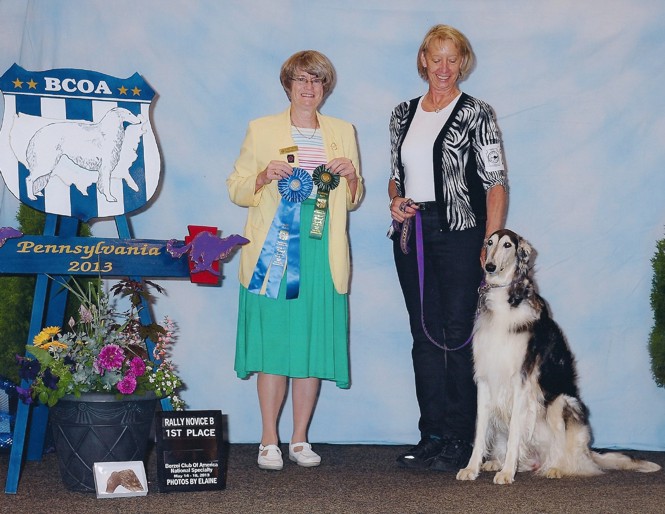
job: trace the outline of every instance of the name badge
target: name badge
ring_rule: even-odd
[[[279,150],[279,153],[282,155],[298,151],[298,147],[297,145],[293,145],[295,146],[286,147]]]

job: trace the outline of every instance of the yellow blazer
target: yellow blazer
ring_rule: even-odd
[[[291,133],[290,108],[279,114],[263,117],[250,122],[239,156],[234,165],[234,170],[226,181],[231,201],[237,205],[249,208],[244,235],[250,242],[242,247],[240,260],[239,277],[242,284],[248,287],[268,232],[281,199],[276,180],[255,192],[257,175],[264,170],[271,160],[287,161],[287,153],[295,155],[294,167],[298,167],[298,153],[294,151],[283,153],[279,151],[295,146]],[[359,175],[356,196],[353,200],[344,177],[339,186],[331,192],[329,200],[329,262],[333,282],[338,293],[343,294],[348,292],[350,272],[350,256],[347,232],[347,211],[356,209],[364,193],[360,171],[357,143],[353,126],[346,121],[316,113],[328,162],[337,157],[348,157],[353,163]]]

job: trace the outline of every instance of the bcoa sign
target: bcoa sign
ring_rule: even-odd
[[[15,64],[0,77],[0,84],[5,106],[0,135],[0,172],[9,190],[23,203],[42,212],[73,217],[86,221],[93,218],[123,215],[143,207],[153,196],[158,186],[161,167],[159,152],[150,121],[149,111],[154,92],[141,76],[136,74],[124,79],[86,70],[58,69],[39,72],[28,71]]]

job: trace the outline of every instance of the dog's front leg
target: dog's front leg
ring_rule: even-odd
[[[481,465],[486,451],[490,414],[490,397],[488,384],[482,378],[477,385],[477,413],[476,430],[473,450],[469,461],[466,468],[459,471],[456,476],[457,480],[475,480],[479,474]]]
[[[495,484],[512,484],[516,471],[524,423],[525,409],[525,393],[521,378],[519,374],[511,380],[513,380],[513,392],[508,437],[506,448],[506,454],[503,467],[495,476],[493,480]]]

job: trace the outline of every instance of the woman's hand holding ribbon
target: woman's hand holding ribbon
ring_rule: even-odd
[[[351,196],[354,201],[356,196],[358,181],[357,171],[353,163],[349,158],[343,157],[338,157],[331,160],[326,166],[332,173],[340,176],[346,179]]]
[[[256,191],[275,180],[280,180],[288,177],[293,173],[293,169],[288,163],[284,161],[272,160],[263,171],[258,174],[256,180]]]
[[[332,173],[340,176],[345,178],[349,182],[355,182],[358,178],[356,169],[352,162],[349,158],[343,157],[339,157],[331,160],[326,166],[330,171]]]

